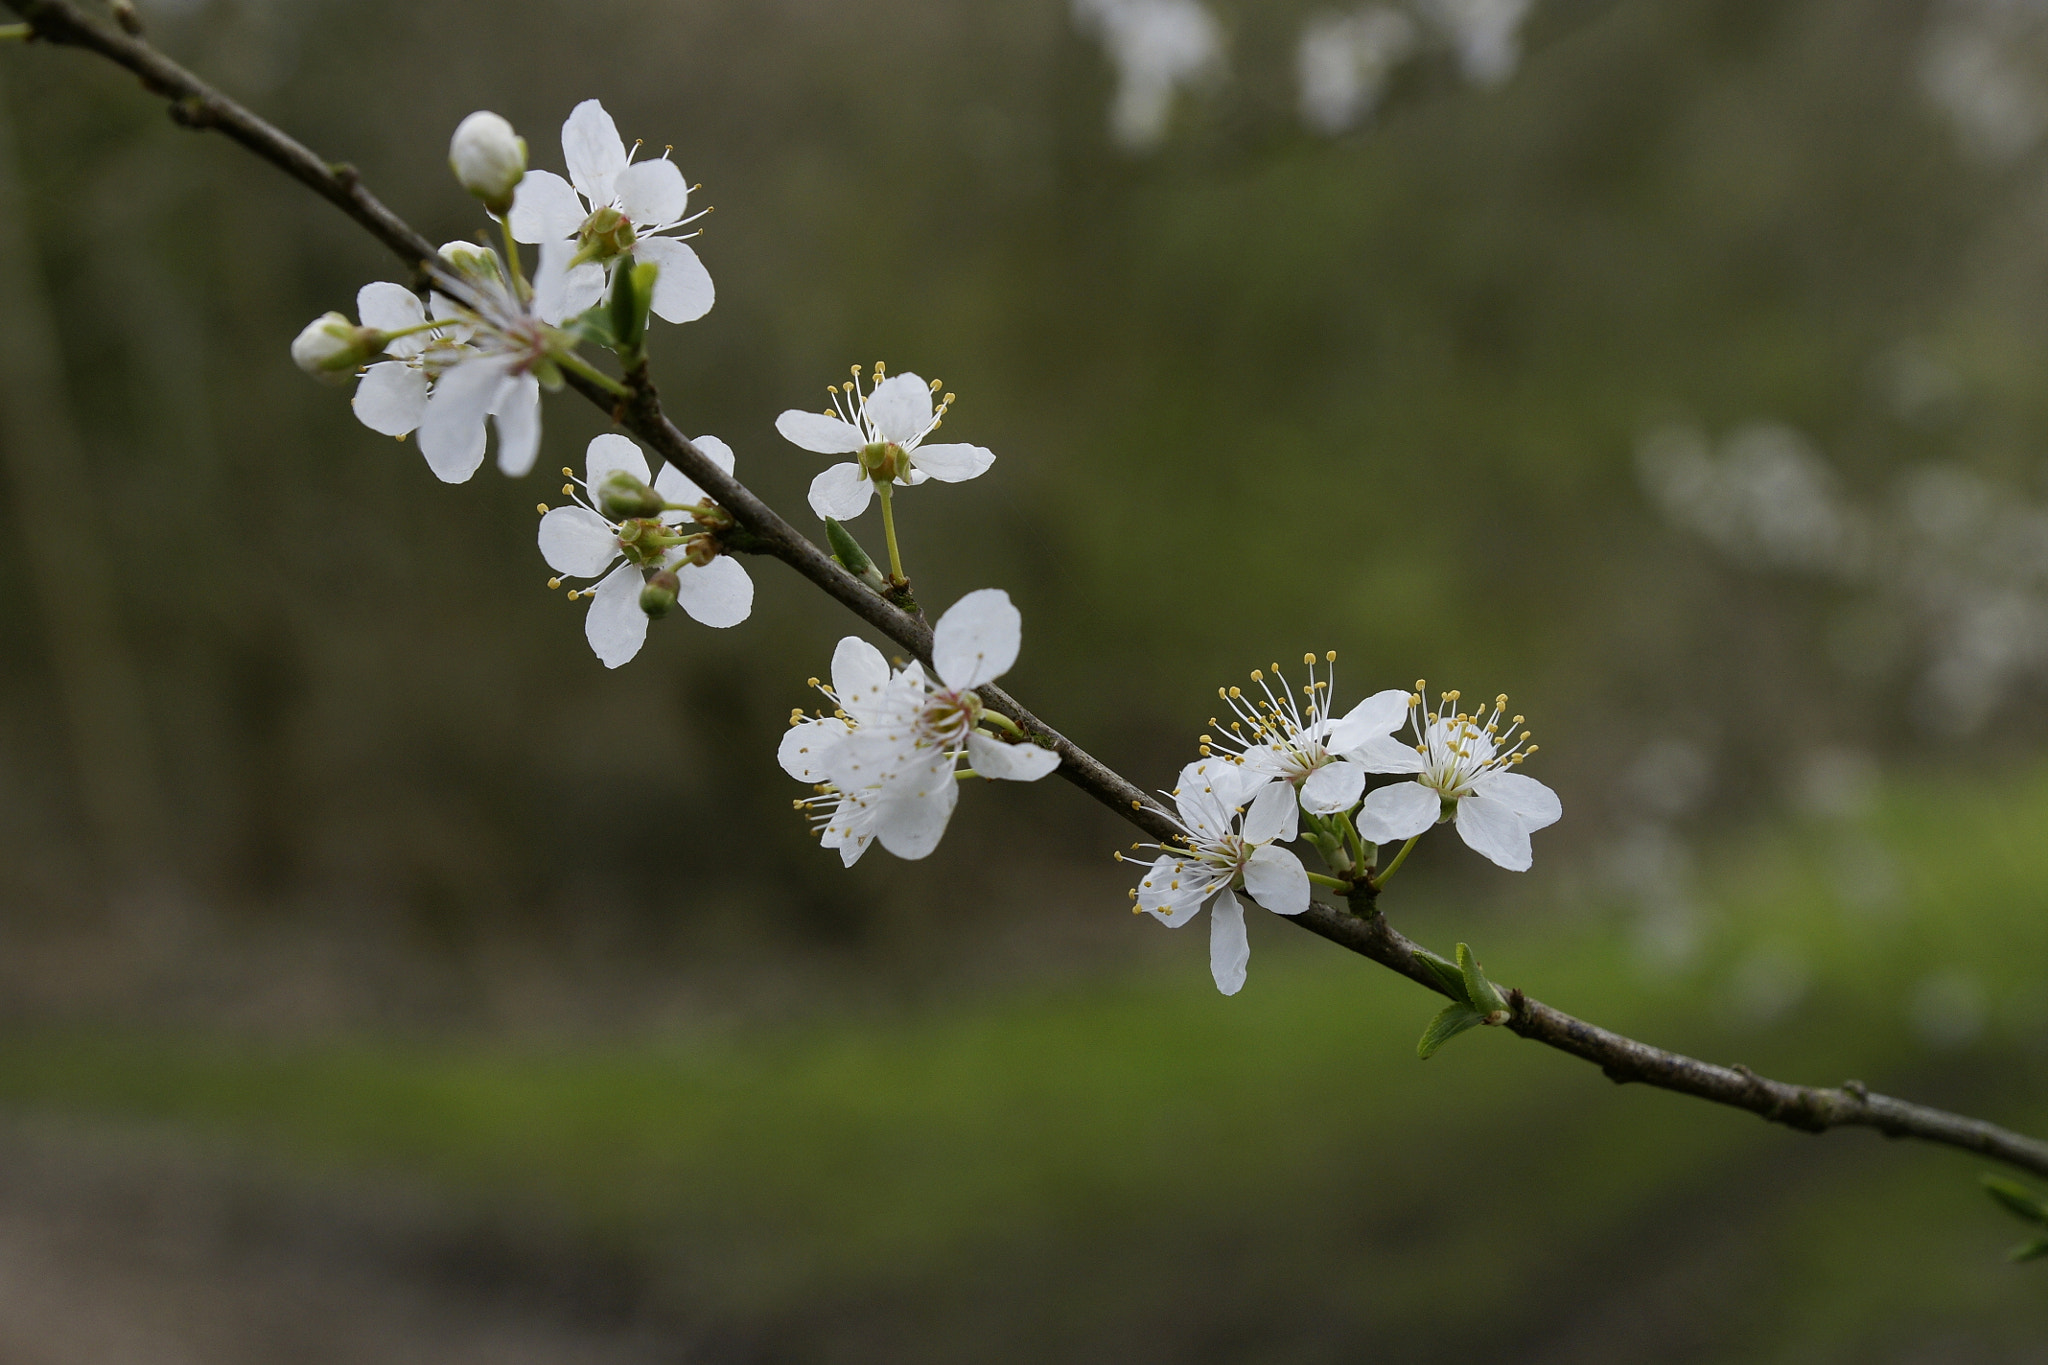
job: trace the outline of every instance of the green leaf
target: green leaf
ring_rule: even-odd
[[[1466,998],[1472,1007],[1487,1015],[1507,1011],[1506,1001],[1497,988],[1486,977],[1466,944],[1460,942],[1457,946],[1457,964],[1463,979]]]
[[[1484,1016],[1464,1003],[1452,1003],[1445,1006],[1432,1020],[1418,1044],[1417,1053],[1419,1059],[1427,1060],[1445,1043],[1459,1034],[1484,1022]]]
[[[2028,1221],[2048,1225],[2048,1208],[2030,1189],[2016,1181],[2000,1176],[1987,1174],[1981,1178],[1984,1189],[1991,1198],[2016,1216]]]
[[[2048,1254],[2048,1235],[2013,1249],[2009,1254],[2009,1260],[2015,1264],[2036,1259]]]
[[[1456,964],[1426,949],[1416,948],[1415,958],[1440,981],[1449,995],[1456,1001],[1469,1004],[1463,976]]]
[[[837,519],[825,518],[828,542],[836,559],[853,574],[878,591],[883,588],[883,580],[874,563],[850,532]]]
[[[611,344],[623,357],[636,356],[642,347],[658,267],[654,263],[623,260],[614,269],[613,288],[607,307],[609,329],[614,339]]]
[[[617,346],[617,339],[612,327],[609,303],[600,303],[585,312],[565,321],[560,329],[580,341],[607,348]]]

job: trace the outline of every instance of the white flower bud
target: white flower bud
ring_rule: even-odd
[[[503,117],[487,111],[476,111],[467,116],[456,129],[450,143],[449,162],[459,183],[495,214],[509,213],[515,189],[526,173],[527,146]]]
[[[340,312],[328,312],[307,325],[292,343],[291,354],[296,364],[307,373],[327,381],[342,382],[383,350],[386,338],[377,330],[358,326]]]

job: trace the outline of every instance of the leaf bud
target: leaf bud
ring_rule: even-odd
[[[621,263],[614,272],[609,319],[615,347],[622,357],[637,356],[642,347],[658,269],[653,262],[629,262]]]
[[[599,511],[612,521],[658,517],[664,509],[665,500],[646,483],[624,470],[614,470],[603,479],[596,490]]]
[[[308,374],[329,382],[341,382],[382,351],[386,340],[383,332],[357,325],[342,313],[330,311],[308,324],[291,344],[291,354],[295,363]]]
[[[488,111],[475,111],[461,121],[451,139],[448,161],[459,183],[495,214],[502,216],[510,211],[515,189],[526,173],[528,147],[504,118]]]
[[[676,606],[680,580],[674,572],[663,570],[648,579],[639,597],[639,606],[649,618],[660,619]]]

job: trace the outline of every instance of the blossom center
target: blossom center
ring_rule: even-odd
[[[979,719],[983,706],[978,694],[970,689],[944,689],[931,693],[920,710],[917,723],[921,743],[948,748],[961,745]]]
[[[588,262],[607,263],[627,253],[637,241],[637,235],[631,221],[616,207],[606,206],[594,210],[580,227],[577,234],[578,249],[571,261],[571,267]]]

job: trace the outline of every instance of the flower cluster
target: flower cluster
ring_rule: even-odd
[[[830,686],[810,681],[834,707],[809,718],[795,711],[777,757],[789,776],[813,785],[814,795],[795,804],[809,815],[824,847],[837,850],[848,867],[875,841],[902,859],[923,859],[938,845],[957,802],[959,780],[970,777],[1016,781],[1037,781],[1058,767],[1058,754],[1023,738],[1011,723],[988,709],[975,689],[994,681],[1014,664],[1021,644],[1021,615],[1004,591],[986,588],[966,595],[942,616],[932,636],[933,680],[916,661],[893,671],[878,650],[855,637],[843,638],[834,655]]]
[[[1519,715],[1506,717],[1504,695],[1485,714],[1460,712],[1456,690],[1429,704],[1425,686],[1376,692],[1339,717],[1333,709],[1334,651],[1321,678],[1314,654],[1304,656],[1309,678],[1297,697],[1276,664],[1250,674],[1256,692],[1230,686],[1217,691],[1232,717],[1227,723],[1214,718],[1200,742],[1201,759],[1185,767],[1169,797],[1177,832],[1167,844],[1134,845],[1157,852],[1132,894],[1135,909],[1177,928],[1210,907],[1212,975],[1223,994],[1234,994],[1244,983],[1249,950],[1238,889],[1275,914],[1296,915],[1308,909],[1312,875],[1285,845],[1305,836],[1331,869],[1321,881],[1339,889],[1375,888],[1398,867],[1407,847],[1383,870],[1378,866],[1378,844],[1414,840],[1436,824],[1452,820],[1466,844],[1509,871],[1531,867],[1530,834],[1560,819],[1561,805],[1548,787],[1511,770],[1536,751]],[[1370,777],[1398,775],[1408,779],[1365,790]],[[1413,743],[1397,736],[1409,726]]]

